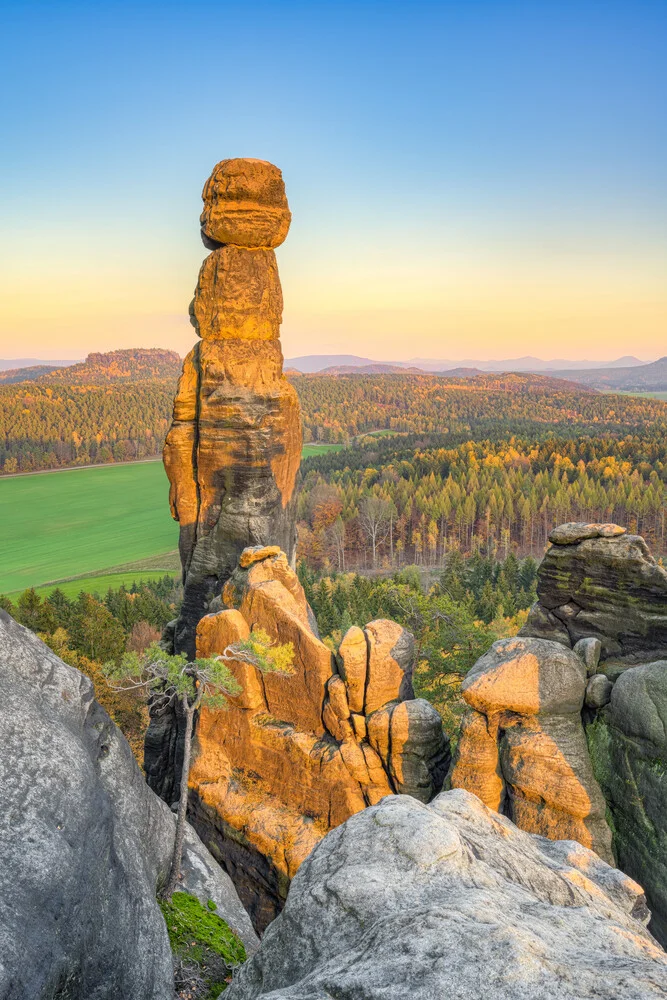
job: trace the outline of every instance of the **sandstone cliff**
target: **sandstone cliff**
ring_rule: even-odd
[[[167,806],[148,788],[124,737],[94,698],[92,681],[62,661],[34,635],[0,610],[0,784],[0,833],[0,997],[15,1000],[119,1000],[162,1000],[173,995],[172,957],[165,924],[156,901],[156,891],[167,879],[173,847],[176,820]],[[228,876],[219,867],[189,827],[184,854],[184,888],[205,903],[212,898],[222,916],[252,950],[258,942]]]
[[[667,944],[667,741],[667,572],[654,561],[643,539],[611,524],[566,524],[555,529],[538,575],[538,600],[518,638],[496,643],[468,674],[462,692],[470,708],[464,722],[450,784],[475,792],[487,805],[510,816],[521,828],[552,838],[569,837],[595,850],[605,859],[615,858],[622,868],[644,886],[653,915],[652,931]]]
[[[230,873],[257,928],[263,929],[283,906],[289,882],[309,853],[331,828],[388,794],[406,793],[427,802],[441,788],[449,763],[448,745],[436,709],[413,695],[414,638],[399,625],[383,620],[350,629],[342,642],[338,662],[319,638],[302,588],[285,555],[276,547],[246,548],[221,597],[225,608],[201,618],[197,630],[197,654],[204,657],[220,653],[231,643],[247,637],[252,629],[260,626],[276,642],[293,644],[294,658],[290,673],[262,675],[254,665],[231,663],[242,689],[226,710],[201,710],[197,728],[195,754],[190,777],[190,817],[201,838]],[[154,717],[147,742],[146,765],[149,783],[168,799],[175,794],[174,775],[178,773],[178,718],[169,712]]]
[[[572,841],[550,841],[524,833],[462,790],[442,793],[429,806],[406,796],[391,796],[348,820],[319,843],[293,880],[285,909],[267,931],[255,956],[241,969],[225,996],[232,1000],[318,1000],[330,996],[345,1000],[387,1000],[492,997],[496,1000],[647,1000],[666,996],[667,957],[643,926],[648,915],[640,886]]]
[[[173,421],[164,447],[164,463],[170,482],[171,513],[180,525],[180,549],[185,591],[183,605],[172,636],[175,650],[194,654],[196,625],[235,567],[241,551],[248,545],[276,543],[292,558],[295,542],[294,490],[301,454],[301,427],[297,393],[283,375],[279,335],[283,303],[274,250],[286,237],[290,220],[282,176],[275,166],[260,160],[231,159],[218,163],[203,190],[202,239],[212,252],[203,262],[190,311],[192,322],[201,340],[185,359],[174,405]]]

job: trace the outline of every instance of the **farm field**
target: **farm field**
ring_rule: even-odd
[[[169,572],[170,576],[174,571],[128,571],[90,576],[82,578],[78,577],[73,580],[45,585],[34,588],[44,599],[57,588],[70,600],[77,598],[80,592],[95,594],[103,598],[110,588],[115,590],[123,586],[130,589],[134,583],[138,585],[143,582],[162,579]],[[20,589],[16,592],[6,595],[13,599],[23,591]]]
[[[305,458],[314,456],[329,452],[341,450],[344,446],[343,444],[314,444],[310,443],[303,446],[302,451],[302,458]]]
[[[106,466],[0,479],[0,522],[2,526],[2,540],[0,544],[0,593],[9,593],[128,564],[173,551],[178,545],[178,526],[171,518],[168,505],[168,484],[161,462],[141,462],[128,465]],[[147,579],[147,575],[127,567],[130,577]],[[153,572],[159,576],[162,566],[155,566]]]
[[[178,559],[174,552],[178,543],[178,526],[171,518],[168,505],[168,483],[160,460],[93,466],[0,478],[0,515],[3,527],[0,545],[0,593],[14,595],[32,586],[46,593],[58,586],[71,598],[81,591],[105,593],[108,588],[179,573]],[[302,456],[320,455],[343,448],[340,444],[304,445]]]

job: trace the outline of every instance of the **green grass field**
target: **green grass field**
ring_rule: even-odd
[[[303,446],[302,453],[302,458],[305,458],[325,453],[331,451],[336,451],[340,450],[345,446],[342,444],[307,444]]]
[[[96,575],[60,583],[46,585],[35,588],[42,597],[46,597],[58,587],[69,599],[75,599],[82,591],[104,597],[109,588],[117,589],[124,585],[129,590],[134,583],[139,584],[150,580],[161,579],[168,573],[173,576],[173,571],[135,571]],[[20,594],[21,590],[8,595],[13,599]]]
[[[0,593],[10,593],[30,587],[119,567],[174,550],[178,543],[178,525],[171,519],[168,503],[168,484],[161,462],[126,464],[0,479],[0,522],[2,529],[0,548]],[[130,573],[131,578],[141,578],[141,572]]]
[[[111,465],[13,477],[0,478],[0,522],[2,529],[0,548],[0,593],[11,595],[33,586],[44,592],[53,589],[57,582],[68,596],[75,596],[82,590],[105,593],[109,586],[131,585],[133,581],[159,578],[166,573],[178,574],[178,559],[174,552],[178,543],[178,525],[171,519],[168,503],[168,484],[161,461],[148,461],[123,465]],[[305,445],[302,455],[306,457],[341,448],[339,444]]]

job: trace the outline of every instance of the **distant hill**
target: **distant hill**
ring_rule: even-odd
[[[429,374],[432,374],[444,377],[457,378],[472,378],[478,375],[484,374],[479,368],[469,367],[457,367],[450,370],[429,372]]]
[[[310,374],[344,366],[357,369],[373,365],[389,365],[396,369],[440,373],[456,369],[476,369],[480,371],[506,372],[511,371],[543,372],[547,374],[557,373],[563,370],[577,370],[623,368],[635,366],[642,366],[646,363],[633,356],[626,356],[610,362],[592,361],[574,361],[562,359],[543,360],[532,356],[502,360],[412,358],[408,361],[380,361],[352,355],[310,355],[287,359],[285,365],[294,368],[304,374]]]
[[[399,374],[424,374],[421,369],[413,367],[403,367],[387,363],[368,363],[370,364],[356,366],[350,365],[342,365],[332,366],[313,373],[321,376],[334,375],[348,375]]]
[[[41,366],[50,368],[69,367],[80,362],[77,360],[49,360],[30,358],[20,358],[18,359],[0,359],[0,371],[14,370]]]
[[[567,369],[578,370],[638,366],[646,364],[639,359],[629,355],[610,362],[582,360],[576,361],[558,359],[544,360],[530,355],[518,358],[494,360],[466,359],[461,360],[413,358],[403,364],[416,366],[425,371],[436,372],[458,367],[463,368],[471,367],[484,371],[506,372],[513,371],[550,374]]]
[[[37,365],[28,367],[4,370],[0,369],[0,383],[5,385],[28,381],[34,381],[39,378],[52,372],[59,370],[56,366],[44,365]]]
[[[576,370],[565,370],[552,373],[558,377],[568,379],[576,383],[604,390],[615,389],[629,391],[667,391],[667,355],[649,364],[639,366],[617,367],[609,367],[588,371]]]
[[[105,353],[90,353],[85,361],[67,368],[51,371],[36,380],[40,382],[51,382],[66,383],[70,385],[83,384],[97,385],[112,382],[136,382],[150,380],[176,380],[180,373],[182,362],[180,357],[176,352],[156,348],[152,349],[133,349],[121,350]]]
[[[502,373],[482,373],[469,380],[469,386],[496,391],[500,390],[518,393],[534,392],[545,393],[574,393],[578,395],[585,393],[593,393],[597,395],[597,389],[577,382],[538,373],[512,372]]]
[[[304,374],[310,374],[319,372],[327,368],[341,366],[357,367],[376,363],[372,359],[359,357],[353,355],[338,354],[334,355],[311,355],[285,359],[285,367],[293,368]]]

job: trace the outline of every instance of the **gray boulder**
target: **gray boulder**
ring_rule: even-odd
[[[656,937],[667,947],[667,660],[662,660],[626,669],[613,686],[610,702],[587,728],[588,743],[594,770],[607,801],[614,832],[613,842],[618,864],[644,886],[653,915],[651,928]]]
[[[62,661],[34,635],[0,610],[0,919],[0,999],[5,1000],[163,1000],[173,996],[172,958],[165,925],[156,901],[156,890],[167,880],[176,820],[168,807],[148,788],[125,739],[95,699],[92,681]],[[231,882],[190,828],[184,855],[184,890],[217,904],[217,911],[252,950],[257,940]]]
[[[538,577],[538,602],[531,610],[521,635],[560,641],[573,646],[586,637],[600,639],[603,661],[611,657],[637,663],[667,655],[667,571],[656,563],[642,537],[623,533],[625,529],[612,525],[574,525],[561,525],[551,533],[552,544],[540,565]]]
[[[319,843],[294,877],[283,913],[268,927],[257,954],[239,971],[224,1000],[325,1000],[387,1000],[492,997],[496,1000],[644,1000],[666,996],[667,956],[645,929],[646,909],[641,887],[573,841],[551,841],[520,831],[508,819],[487,809],[473,794],[456,789],[439,795],[428,806],[408,796],[391,796],[347,820]]]

